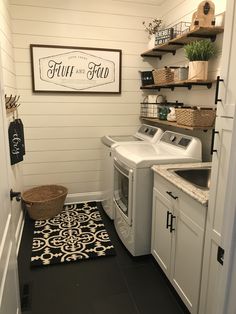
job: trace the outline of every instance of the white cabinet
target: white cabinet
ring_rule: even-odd
[[[152,229],[152,238],[151,251],[154,257],[184,302],[191,313],[197,313],[198,311],[200,286],[201,278],[203,249],[206,211],[206,207],[202,205],[159,175],[155,172],[154,179],[153,206]]]
[[[218,285],[221,271],[222,271],[222,265],[217,260],[218,247],[222,246],[222,228],[225,215],[230,214],[225,212],[225,201],[227,197],[227,180],[230,170],[230,157],[233,123],[233,119],[220,117],[216,119],[216,124],[215,128],[218,133],[215,134],[214,152],[212,164],[211,185],[207,219],[205,243],[202,282],[201,297],[201,301],[199,314],[215,314],[218,306],[217,302],[215,302]]]
[[[221,64],[220,75],[223,80],[219,85],[219,94],[218,98],[222,101],[217,101],[217,119],[215,129],[220,133],[215,134],[214,152],[213,156],[212,173],[210,195],[207,220],[204,254],[201,293],[199,314],[208,314],[227,313],[222,310],[223,304],[226,300],[225,289],[226,285],[221,283],[227,280],[227,262],[222,265],[217,261],[218,248],[222,246],[224,250],[229,245],[225,239],[226,235],[232,227],[234,223],[232,207],[227,209],[228,192],[233,188],[228,183],[228,179],[231,171],[232,161],[230,161],[234,147],[231,148],[233,127],[233,119],[235,115],[236,95],[235,81],[236,79],[236,73],[235,69],[236,65],[235,53],[236,45],[236,25],[235,21],[236,15],[236,6],[234,0],[227,0],[224,37]]]
[[[227,0],[226,13],[225,20],[224,35],[222,51],[221,65],[220,72],[220,77],[224,81],[219,84],[219,93],[218,98],[222,100],[217,103],[217,116],[230,117],[234,117],[235,109],[236,92],[235,85],[236,74],[235,70],[236,64],[235,52],[236,44],[236,25],[235,21],[236,11],[235,0]]]
[[[212,163],[211,186],[209,202],[209,219],[211,220],[213,232],[216,234],[215,237],[220,237],[222,232],[222,227],[224,211],[224,203],[226,196],[227,179],[230,168],[229,162],[230,156],[232,136],[233,123],[233,119],[225,118],[217,118],[216,121],[215,129],[218,133],[215,134],[215,138],[213,158]]]

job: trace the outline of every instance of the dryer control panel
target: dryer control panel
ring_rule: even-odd
[[[160,140],[160,141],[179,147],[184,149],[188,149],[187,148],[191,142],[192,141],[192,137],[190,136],[177,133],[168,131],[164,132]]]
[[[139,129],[135,136],[139,138],[147,141],[152,143],[156,143],[160,138],[163,132],[160,128],[144,124],[142,124]]]
[[[138,131],[138,133],[144,134],[148,136],[153,137],[156,133],[158,129],[158,128],[153,127],[148,125],[141,125],[141,126]]]

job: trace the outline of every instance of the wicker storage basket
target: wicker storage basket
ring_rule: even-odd
[[[67,188],[63,186],[57,185],[45,185],[36,187],[26,191],[22,194],[22,199],[25,204],[30,217],[35,220],[43,220],[51,218],[55,216],[61,212],[68,192]]]
[[[174,71],[167,67],[166,68],[160,69],[154,69],[153,72],[154,83],[157,85],[160,84],[165,84],[170,83],[174,81]]]
[[[176,120],[177,124],[182,125],[197,127],[209,127],[213,126],[215,120],[216,112],[214,109],[206,108],[177,108],[175,109],[176,115]]]

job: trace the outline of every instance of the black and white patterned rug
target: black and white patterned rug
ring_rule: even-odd
[[[81,203],[66,205],[61,213],[53,218],[46,220],[41,220],[35,221],[35,227],[32,247],[31,264],[33,266],[49,265],[58,263],[79,261],[79,260],[92,258],[111,255],[115,255],[114,248],[110,240],[97,207],[96,202],[89,202],[87,203]]]

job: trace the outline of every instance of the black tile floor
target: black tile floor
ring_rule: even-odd
[[[99,207],[104,223],[112,241],[116,251],[116,256],[105,257],[79,262],[41,267],[30,268],[30,262],[33,228],[34,222],[27,217],[26,218],[18,259],[19,274],[23,314],[178,314],[189,313],[179,298],[155,261],[151,255],[135,258],[130,255],[119,239],[116,233],[112,222],[105,214],[100,203],[98,203]]]

